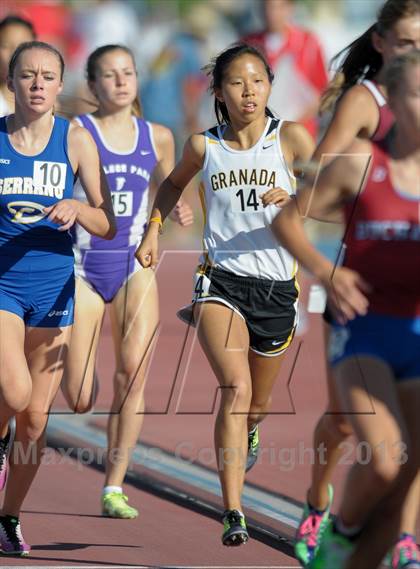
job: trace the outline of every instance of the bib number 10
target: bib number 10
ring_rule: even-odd
[[[37,187],[51,188],[63,190],[65,189],[66,174],[67,164],[63,163],[43,161],[34,161],[33,180],[34,186]]]
[[[255,188],[251,189],[240,189],[235,193],[231,193],[231,203],[233,211],[239,213],[253,213],[258,212],[262,205],[257,194],[257,190]]]

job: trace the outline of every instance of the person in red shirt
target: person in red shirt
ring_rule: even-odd
[[[28,20],[32,23],[38,37],[42,40],[55,46],[62,53],[66,61],[66,65],[72,66],[74,57],[80,49],[80,39],[78,34],[74,31],[73,11],[72,7],[68,3],[57,0],[8,0],[9,6],[21,16]]]
[[[388,0],[379,9],[377,20],[369,29],[333,58],[335,74],[321,101],[321,113],[333,107],[333,116],[312,158],[324,166],[338,154],[345,151],[355,138],[369,139],[373,142],[379,142],[385,138],[394,122],[394,117],[388,102],[385,83],[386,69],[394,58],[415,49],[420,49],[420,0]],[[305,566],[315,556],[329,515],[333,499],[332,479],[334,470],[342,457],[342,452],[352,431],[347,415],[341,412],[337,390],[330,370],[327,376],[329,400],[326,410],[319,419],[314,432],[313,449],[328,448],[325,458],[316,453],[303,512],[296,535],[295,552],[299,561]],[[416,558],[420,569],[420,554],[415,537],[420,493],[420,474],[407,499],[401,522],[400,535],[392,553],[392,569],[404,569],[408,559]],[[324,315],[324,329],[326,346],[330,335],[331,315],[328,308]]]
[[[420,458],[418,408],[420,389],[420,271],[419,177],[420,173],[420,50],[413,50],[394,59],[388,66],[385,83],[389,104],[395,116],[395,125],[382,142],[355,139],[345,153],[339,155],[316,175],[316,188],[310,180],[291,203],[284,207],[273,222],[272,228],[281,243],[306,269],[319,278],[327,290],[329,303],[334,318],[330,335],[328,360],[333,369],[334,381],[341,409],[345,410],[358,442],[355,461],[347,478],[344,496],[336,520],[328,522],[314,558],[306,566],[312,569],[348,569],[377,567],[397,536],[404,501],[419,470]],[[342,268],[335,266],[313,247],[304,233],[303,218],[328,219],[332,212],[343,211],[346,222],[345,244],[346,251]],[[414,542],[406,561],[391,566],[414,569],[420,566]]]
[[[276,80],[272,88],[270,103],[273,109],[285,119],[302,122],[315,139],[318,131],[317,113],[321,94],[328,84],[328,76],[322,48],[318,39],[314,33],[291,23],[294,9],[294,0],[262,0],[263,16],[265,26],[264,30],[244,37],[243,41],[261,49],[265,55],[275,75]]]

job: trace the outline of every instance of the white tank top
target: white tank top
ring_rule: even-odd
[[[387,105],[387,101],[376,85],[371,81],[366,79],[362,81],[362,85],[363,85],[370,91],[376,102],[378,106],[378,107],[382,107],[386,105]]]
[[[272,188],[281,188],[287,191],[290,195],[294,194],[295,178],[289,170],[281,148],[280,133],[282,121],[268,118],[264,132],[258,142],[248,150],[234,150],[223,140],[223,133],[227,126],[215,127],[205,132],[205,140],[206,146],[200,191],[200,195],[204,212],[203,256],[201,263],[216,266],[240,276],[274,280],[288,280],[294,277],[298,264],[285,249],[281,247],[272,233],[270,225],[280,209],[273,205],[263,208],[260,195]]]

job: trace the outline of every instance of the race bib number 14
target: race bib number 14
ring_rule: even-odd
[[[245,189],[234,190],[231,194],[231,204],[232,210],[236,213],[254,213],[259,211],[263,207],[260,199],[255,188],[249,188]]]

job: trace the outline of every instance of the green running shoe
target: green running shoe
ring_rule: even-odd
[[[308,569],[344,569],[347,562],[354,549],[355,545],[354,543],[344,536],[338,533],[334,532],[332,522],[330,521],[327,526],[315,557],[308,565]]]
[[[301,520],[296,533],[296,540],[294,548],[296,557],[303,567],[306,567],[314,558],[318,550],[320,541],[325,530],[328,524],[331,505],[333,500],[333,487],[330,483],[328,486],[328,493],[329,501],[326,509],[322,514],[311,508],[308,502],[305,503]]]
[[[259,438],[259,429],[258,425],[248,433],[248,451],[245,472],[248,472],[255,464],[258,458],[260,445]]]
[[[129,519],[135,519],[138,515],[138,511],[134,508],[128,505],[128,497],[121,493],[116,492],[112,492],[103,495],[101,499],[102,503],[102,515],[114,518]]]
[[[224,526],[224,530],[222,536],[222,543],[226,546],[238,546],[247,542],[249,538],[244,515],[237,510],[226,510],[223,515],[222,519]]]

